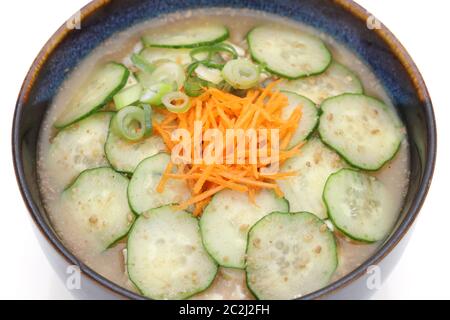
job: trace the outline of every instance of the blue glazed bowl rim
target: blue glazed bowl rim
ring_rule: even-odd
[[[299,299],[319,299],[324,298],[349,285],[354,281],[360,278],[367,272],[367,268],[373,265],[377,265],[391,252],[407,233],[415,220],[424,202],[431,183],[435,165],[436,157],[437,139],[435,118],[430,96],[422,77],[415,64],[403,46],[382,23],[380,28],[374,31],[387,43],[407,71],[423,104],[425,110],[427,129],[427,142],[428,150],[426,154],[424,174],[417,193],[406,216],[392,235],[374,254],[359,267],[340,279],[319,290],[304,296]],[[41,67],[56,48],[73,30],[68,30],[65,23],[58,29],[41,50],[32,65],[24,81],[19,94],[13,119],[12,140],[13,161],[17,180],[23,199],[32,218],[45,238],[58,254],[70,264],[79,266],[80,270],[91,280],[109,291],[118,298],[141,299],[147,299],[142,296],[115,284],[88,267],[71,253],[64,245],[55,233],[34,201],[25,178],[24,162],[22,157],[20,128],[22,121],[22,116],[29,94],[40,71]],[[350,13],[357,19],[365,21],[372,15],[363,8],[351,0],[330,0]],[[93,0],[80,10],[81,22],[112,0]]]

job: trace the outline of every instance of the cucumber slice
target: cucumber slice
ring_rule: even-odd
[[[191,63],[192,59],[190,55],[190,49],[182,49],[160,48],[144,48],[139,55],[143,58],[150,64],[155,64],[161,61],[169,61],[174,62],[180,65],[187,65]]]
[[[229,36],[229,31],[225,26],[213,24],[206,25],[202,24],[203,25],[196,25],[185,28],[178,28],[170,30],[165,33],[155,33],[147,35],[142,38],[143,44],[147,47],[179,48],[191,48],[210,45],[226,40]]]
[[[246,270],[248,287],[258,299],[268,299],[275,300],[299,298],[323,287],[329,283],[330,279],[337,267],[338,261],[335,238],[324,222],[308,212],[290,213],[275,212],[265,217],[255,224],[250,231],[247,252],[247,265]]]
[[[112,167],[117,171],[130,174],[134,172],[137,165],[143,160],[157,154],[166,149],[164,142],[159,136],[154,135],[135,142],[127,140],[119,136],[110,128],[105,147],[105,152],[107,159]]]
[[[61,130],[52,141],[48,154],[44,159],[50,168],[54,168],[53,172],[57,173],[53,178],[61,189],[66,187],[84,170],[109,165],[104,153],[104,146],[108,133],[109,124],[112,117],[113,113],[109,112],[98,112],[68,127]]]
[[[257,27],[250,31],[247,37],[250,52],[254,60],[264,65],[268,71],[279,76],[290,79],[296,79],[302,77],[321,73],[325,71],[331,62],[331,54],[324,44],[320,39],[300,32],[296,30],[268,25]]]
[[[302,110],[302,116],[299,124],[297,129],[292,138],[288,146],[288,150],[292,148],[308,138],[318,125],[319,115],[319,111],[315,104],[310,100],[304,97],[294,93],[286,91],[282,91],[283,94],[287,96],[289,101],[289,105],[282,110],[282,114],[281,116],[283,120],[288,120],[295,109],[300,106]]]
[[[345,94],[340,96],[328,99],[321,104],[322,114],[320,118],[319,131],[320,136],[323,142],[334,149],[353,166],[366,170],[377,170],[394,157],[400,147],[403,136],[402,129],[395,120],[385,104],[374,98],[357,94]]]
[[[131,105],[136,102],[140,100],[143,89],[141,85],[140,84],[136,84],[122,90],[114,96],[113,100],[114,100],[116,110],[120,110],[120,109]]]
[[[273,192],[265,190],[260,192],[255,198],[256,205],[251,203],[246,195],[236,191],[224,190],[213,197],[209,205],[205,208],[200,221],[200,225],[203,241],[207,250],[216,261],[224,267],[245,268],[245,250],[247,243],[247,239],[248,231],[254,223],[269,213],[276,211],[287,211],[289,207],[287,201],[282,198],[278,198]]]
[[[54,125],[57,128],[63,128],[90,115],[111,101],[115,94],[119,92],[126,84],[130,73],[126,67],[120,64],[111,62],[104,65],[98,69],[90,76],[88,80],[77,92],[78,92],[68,104],[64,111],[57,120]]]
[[[62,193],[61,198],[61,205],[58,211],[67,217],[66,223],[70,223],[76,231],[83,242],[88,242],[95,252],[101,252],[107,249],[113,245],[127,234],[134,220],[134,216],[128,205],[127,194],[128,179],[110,168],[97,168],[84,171],[71,186]]]
[[[151,209],[165,205],[180,203],[189,199],[191,195],[190,191],[185,181],[172,179],[168,180],[163,193],[156,192],[156,189],[165,170],[170,160],[170,155],[166,153],[160,153],[142,161],[135,170],[128,187],[128,197],[130,206],[135,213],[140,214]]]
[[[282,171],[296,171],[297,175],[277,181],[279,185],[290,205],[291,212],[306,211],[311,212],[324,220],[327,216],[327,211],[322,198],[323,189],[327,179],[330,175],[344,167],[344,164],[336,153],[329,149],[317,138],[312,138],[301,150],[301,154],[286,161],[280,169]]]
[[[203,247],[198,226],[198,220],[185,211],[175,211],[173,207],[166,206],[151,210],[141,215],[135,223],[128,237],[127,268],[130,279],[145,296],[154,299],[185,299],[208,288],[213,281],[218,269],[216,264]]]
[[[363,94],[363,87],[357,76],[351,71],[339,63],[333,62],[323,74],[295,80],[282,80],[278,86],[279,89],[294,92],[304,96],[319,104],[323,101],[328,98],[346,93],[354,93]]]
[[[382,182],[374,177],[352,169],[343,169],[338,172],[330,176],[324,189],[323,197],[328,208],[329,216],[333,223],[339,230],[352,239],[369,243],[378,241],[384,239],[388,234],[392,228],[397,218],[397,210],[393,196]]]

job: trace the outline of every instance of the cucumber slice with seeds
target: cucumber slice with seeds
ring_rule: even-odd
[[[333,62],[322,74],[305,78],[294,80],[282,80],[278,86],[279,89],[293,92],[306,97],[318,104],[328,98],[346,93],[354,93],[363,94],[363,87],[357,76],[351,71],[339,63]]]
[[[260,192],[255,199],[256,204],[252,204],[249,200],[247,195],[236,191],[224,190],[213,197],[212,201],[205,209],[200,220],[200,224],[203,241],[207,250],[216,261],[224,267],[245,268],[245,251],[248,231],[254,223],[266,215],[274,211],[287,211],[289,206],[285,199],[277,197],[273,192],[265,190]]]
[[[53,178],[61,190],[66,187],[84,170],[97,167],[108,166],[108,162],[105,156],[104,150],[104,146],[108,133],[109,123],[114,113],[108,112],[98,112],[68,127],[61,130],[51,142],[50,148],[45,160],[49,167],[55,169],[50,171],[58,173]]]
[[[61,196],[59,211],[61,214],[66,216],[66,222],[71,224],[78,234],[82,241],[89,243],[93,251],[100,253],[113,245],[127,234],[134,220],[134,216],[128,205],[127,194],[128,179],[110,168],[97,168],[84,171],[69,188],[64,191]]]
[[[223,25],[210,24],[206,25],[202,24],[203,25],[196,25],[185,28],[176,28],[163,33],[155,33],[147,35],[142,38],[143,44],[148,47],[179,48],[193,48],[201,46],[211,45],[226,40],[229,36],[229,30]]]
[[[396,121],[386,105],[380,101],[374,98],[357,94],[344,94],[340,96],[328,99],[321,104],[322,114],[320,118],[319,131],[320,136],[323,142],[334,149],[353,166],[366,170],[378,170],[386,163],[393,158],[399,149],[403,137],[402,128],[398,126]]]
[[[151,209],[165,205],[184,202],[190,198],[191,193],[185,181],[181,180],[169,179],[167,182],[163,193],[156,192],[156,189],[165,170],[170,160],[170,155],[166,153],[160,153],[144,160],[139,164],[134,172],[128,187],[128,197],[130,206],[136,214],[140,214]]]
[[[251,54],[254,60],[264,65],[268,71],[285,78],[294,79],[317,74],[324,72],[331,62],[331,54],[324,44],[320,39],[293,29],[268,25],[257,27],[250,31],[247,36],[247,40]]]
[[[392,228],[397,218],[397,209],[393,196],[381,181],[374,177],[352,169],[343,169],[338,172],[330,176],[324,189],[323,197],[328,209],[330,218],[335,226],[346,235],[354,240],[366,242],[375,242],[384,239]]]
[[[151,210],[141,215],[135,223],[128,237],[127,268],[129,277],[143,295],[153,299],[185,299],[208,288],[215,278],[218,268],[216,264],[203,247],[198,224],[198,220],[189,213],[184,211],[175,211],[173,207],[167,206]]]
[[[119,136],[110,128],[108,136],[105,145],[105,154],[111,166],[117,171],[125,173],[133,173],[138,164],[143,160],[157,154],[166,149],[164,142],[159,136],[154,135],[135,142],[127,140]]]
[[[329,283],[331,277],[336,269],[338,262],[336,244],[333,234],[329,231],[325,223],[314,215],[306,212],[292,213],[275,212],[265,217],[255,224],[250,231],[247,252],[247,265],[246,269],[248,286],[257,298],[275,300],[299,298],[323,287]]]
[[[283,172],[297,171],[296,175],[285,179],[279,180],[278,183],[290,205],[291,212],[306,211],[311,212],[324,220],[327,216],[327,211],[322,198],[323,189],[327,179],[330,175],[344,167],[345,165],[337,154],[328,148],[317,138],[312,138],[301,150],[301,154],[286,161],[280,169]]]
[[[288,150],[292,148],[308,138],[318,125],[319,115],[319,110],[314,103],[310,100],[304,97],[294,93],[285,91],[282,91],[283,94],[287,96],[289,101],[289,105],[285,107],[282,111],[281,119],[288,120],[293,112],[297,107],[301,107],[302,112],[302,116],[297,129],[295,133],[294,133],[288,146]]]
[[[54,126],[58,128],[63,128],[88,116],[104,106],[111,101],[115,94],[119,92],[126,84],[128,80],[130,72],[126,67],[120,64],[111,62],[104,65],[99,68],[89,77],[87,82],[77,91],[78,93],[70,101],[64,111],[59,117],[55,123]]]

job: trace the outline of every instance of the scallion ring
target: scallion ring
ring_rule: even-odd
[[[190,53],[191,57],[195,60],[205,60],[205,58],[208,60],[212,60],[214,55],[221,52],[229,53],[231,55],[232,59],[237,59],[238,55],[234,47],[228,44],[224,43],[216,44],[216,45],[200,47],[192,50]],[[202,54],[206,54],[206,58],[204,55],[199,59],[196,58],[197,55]]]
[[[137,141],[142,139],[145,135],[145,130],[146,124],[145,117],[145,113],[143,109],[135,106],[129,106],[124,108],[123,108],[113,117],[111,127],[115,134],[122,137],[127,140],[132,141]]]
[[[243,59],[237,59],[228,61],[222,71],[222,75],[226,82],[228,82],[233,88],[240,89],[248,89],[257,85],[259,81],[260,77],[260,71],[258,67],[250,61]]]
[[[168,94],[163,97],[162,101],[164,105],[170,112],[177,113],[183,113],[187,112],[190,108],[191,107],[189,99],[189,97],[185,94],[181,92],[173,92]]]
[[[191,97],[196,97],[202,94],[204,90],[203,89],[204,87],[208,87],[212,85],[211,84],[204,80],[200,79],[201,78],[191,76],[188,79],[185,83],[184,89],[187,95]]]
[[[152,119],[152,110],[151,106],[147,104],[143,104],[142,107],[142,108],[144,112],[144,136],[147,137],[151,136],[153,132]]]
[[[164,83],[166,82],[162,82],[150,86],[146,89],[144,91],[140,99],[141,102],[155,106],[160,106],[162,103],[162,97],[171,92],[172,92],[178,88],[174,88],[174,84]]]
[[[131,60],[136,67],[142,71],[147,73],[149,74],[156,70],[156,66],[150,63],[144,58],[140,55],[135,53],[131,55]]]
[[[224,66],[224,64],[221,64],[210,61],[204,60],[200,61],[196,61],[192,63],[187,67],[186,74],[188,78],[191,77],[199,65],[204,65],[205,67],[217,69],[222,70]]]
[[[177,89],[179,89],[183,86],[186,79],[185,71],[184,71],[183,67],[174,62],[165,62],[156,68],[154,72],[150,75],[148,83],[151,85],[161,83],[169,83],[171,84],[175,82],[177,85]]]

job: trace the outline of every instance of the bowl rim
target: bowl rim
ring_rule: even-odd
[[[380,23],[380,28],[374,29],[380,38],[388,44],[396,58],[400,61],[408,73],[425,108],[428,151],[426,155],[424,175],[417,193],[412,202],[411,207],[391,237],[368,259],[357,268],[343,277],[323,288],[302,297],[299,299],[318,299],[323,298],[346,287],[363,276],[369,266],[377,265],[392,251],[408,232],[416,218],[424,202],[432,180],[436,160],[437,138],[435,118],[431,99],[424,81],[417,67],[403,46],[384,24]],[[30,215],[44,237],[53,248],[67,263],[78,266],[83,274],[89,279],[102,287],[119,298],[138,299],[147,299],[147,298],[122,287],[105,278],[86,265],[67,249],[48,223],[33,200],[28,186],[26,182],[22,156],[19,130],[25,103],[43,64],[66,36],[67,37],[73,30],[68,29],[64,23],[52,36],[38,54],[30,68],[22,85],[16,104],[13,121],[12,134],[12,148],[13,162],[17,181],[23,199]],[[365,22],[373,15],[352,0],[331,0],[358,19]],[[109,4],[112,0],[93,0],[80,10],[80,16],[81,22],[101,8]]]

